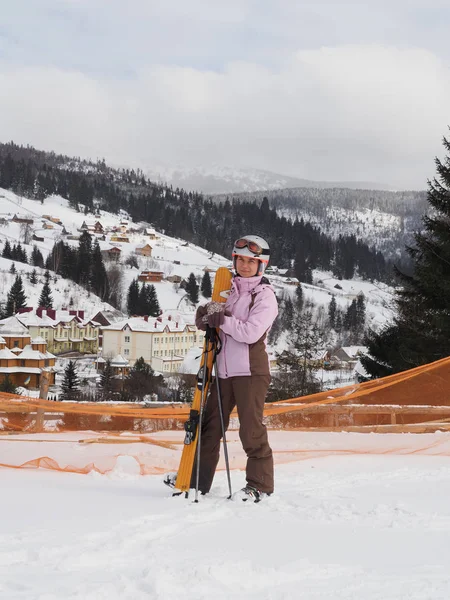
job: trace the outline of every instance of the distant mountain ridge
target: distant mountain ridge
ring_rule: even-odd
[[[150,179],[176,187],[201,192],[207,195],[262,191],[286,188],[346,188],[351,189],[394,190],[393,186],[371,182],[357,181],[343,181],[339,182],[317,181],[284,175],[260,169],[251,169],[217,166],[192,168],[181,166],[175,167],[164,167],[144,168],[143,170]]]

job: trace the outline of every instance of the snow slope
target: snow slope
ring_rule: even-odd
[[[210,496],[202,497],[197,505],[183,497],[172,497],[158,475],[144,477],[137,474],[137,462],[124,455],[110,475],[81,475],[30,470],[0,470],[3,485],[0,506],[3,517],[0,538],[0,597],[10,600],[59,600],[63,598],[82,600],[173,600],[233,599],[258,600],[447,600],[450,596],[450,510],[447,498],[450,492],[450,434],[411,435],[281,432],[270,432],[276,454],[276,494],[258,505],[226,500],[226,473],[219,471]],[[38,449],[41,455],[58,453],[56,441],[17,442],[15,437],[1,438],[2,454],[20,460]],[[88,460],[94,452],[118,454],[118,446],[97,445],[79,446],[67,435],[60,443],[66,462]],[[130,445],[120,446],[120,453],[147,453],[156,466],[175,461],[180,454],[157,446]],[[233,488],[237,489],[245,482],[242,470],[232,471]],[[235,461],[243,462],[243,455],[236,440],[231,451]],[[180,437],[182,432],[156,434],[162,439]],[[282,464],[287,451],[293,462]]]

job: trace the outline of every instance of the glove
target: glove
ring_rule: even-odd
[[[205,306],[199,306],[196,312],[195,323],[196,326],[198,330],[206,331],[206,328],[207,322],[203,321],[203,317],[207,316],[207,305],[203,305]]]
[[[224,320],[225,312],[224,314],[225,304],[223,303],[215,302],[211,302],[206,305],[206,314],[202,318],[202,322],[213,328],[218,328],[223,324]]]
[[[223,310],[221,310],[208,315],[207,316],[207,324],[212,328],[218,328],[223,324],[225,316],[225,314]]]

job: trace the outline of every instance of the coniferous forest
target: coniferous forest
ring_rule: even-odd
[[[113,169],[107,166],[104,160],[93,162],[42,151],[12,143],[0,145],[0,187],[13,190],[17,194],[44,202],[47,195],[58,194],[68,199],[71,206],[88,214],[100,209],[116,213],[124,209],[134,221],[149,223],[167,234],[198,244],[212,252],[228,256],[235,239],[249,232],[261,235],[269,241],[271,248],[271,263],[281,268],[292,268],[292,275],[305,282],[310,281],[312,268],[330,269],[338,278],[350,278],[357,274],[366,280],[393,281],[393,263],[354,235],[341,235],[336,240],[322,233],[320,229],[301,219],[281,216],[265,196],[260,202],[235,199],[219,202],[196,193],[151,182],[141,170]],[[89,274],[78,273],[76,277],[81,279]],[[103,289],[103,298],[107,295]]]
[[[400,285],[396,294],[397,314],[393,322],[379,332],[370,331],[366,341],[370,354],[362,359],[363,366],[372,377],[382,377],[432,362],[450,355],[450,148],[450,142],[444,138],[443,143],[447,155],[444,161],[436,160],[436,176],[430,181],[427,198],[432,209],[431,216],[425,215],[423,219],[424,231],[415,235],[415,244],[407,248],[414,264],[413,274],[409,275],[398,270],[397,274]]]

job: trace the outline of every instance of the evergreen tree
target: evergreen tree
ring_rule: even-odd
[[[18,312],[22,308],[26,308],[26,298],[23,286],[22,278],[18,275],[17,275],[13,284],[8,292],[6,304],[4,313],[4,317],[12,316]]]
[[[333,295],[330,301],[328,308],[328,314],[330,326],[333,329],[337,328],[336,327],[336,313],[337,305],[336,300],[334,295]]]
[[[44,261],[43,256],[41,252],[35,244],[33,248],[31,255],[30,261],[32,265],[43,268],[44,266]]]
[[[194,273],[191,272],[189,276],[187,284],[185,289],[189,299],[192,304],[195,305],[199,302],[199,287],[196,280]]]
[[[443,163],[436,158],[437,177],[429,181],[427,198],[431,208],[430,215],[423,216],[424,232],[415,234],[415,246],[407,249],[414,262],[414,268],[412,276],[396,271],[403,286],[396,294],[397,313],[392,323],[388,325],[379,333],[371,331],[365,340],[370,354],[362,359],[363,366],[372,377],[381,377],[425,364],[450,355],[450,159],[450,142],[444,138],[443,142],[447,155]]]
[[[356,302],[356,331],[358,338],[358,342],[362,340],[365,330],[366,318],[366,303],[364,294],[360,293],[357,297]]]
[[[91,272],[90,279],[92,291],[103,300],[107,301],[109,297],[109,283],[98,240],[95,240],[92,255]]]
[[[304,300],[303,291],[301,284],[300,284],[296,287],[295,298],[295,309],[300,312],[302,311],[303,307]]]
[[[62,384],[62,391],[61,400],[78,400],[80,392],[79,386],[80,386],[79,380],[76,369],[75,362],[70,359],[64,371],[64,376]]]
[[[16,274],[16,270],[15,263],[12,263],[10,267],[9,272],[12,274]]]
[[[92,256],[92,240],[91,236],[87,231],[83,231],[80,237],[79,242],[75,275],[75,281],[87,289],[90,283],[90,279]]]
[[[143,357],[139,357],[136,361],[131,369],[129,374],[124,383],[124,399],[135,401],[142,401],[145,396],[156,392],[158,386],[164,386],[165,384],[162,376],[156,376],[152,368],[145,361]]]
[[[347,331],[354,333],[356,332],[357,324],[357,316],[356,301],[354,298],[347,309],[344,320],[344,326]]]
[[[17,394],[17,389],[15,385],[10,378],[9,374],[6,374],[3,380],[1,381],[0,386],[0,391],[3,392],[13,394]]]
[[[102,392],[103,397],[107,399],[111,396],[111,392],[113,387],[113,380],[114,372],[109,359],[107,359],[102,372],[100,378],[99,386]]]
[[[37,277],[36,269],[33,269],[33,270],[30,275],[29,279],[30,283],[34,285],[38,282]]]
[[[39,307],[42,307],[48,309],[53,307],[53,300],[49,283],[49,278],[46,278],[39,298],[38,303]],[[48,272],[46,270],[46,275]]]
[[[210,275],[208,271],[205,271],[201,283],[201,289],[202,295],[206,298],[211,298],[212,294],[212,285]]]
[[[293,326],[294,320],[294,305],[289,294],[280,304],[280,311],[281,315],[280,316],[282,328],[286,330],[291,330]]]
[[[5,242],[2,253],[2,257],[9,259],[12,259],[12,251],[10,243],[8,239]]]
[[[136,315],[140,315],[140,293],[138,281],[137,279],[133,279],[129,287],[127,297],[127,311],[129,316]]]

